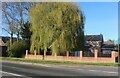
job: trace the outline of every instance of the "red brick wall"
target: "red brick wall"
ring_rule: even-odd
[[[115,63],[115,57],[119,56],[118,55],[118,52],[113,51],[111,57],[97,57],[97,52],[95,52],[95,56],[93,57],[85,57],[79,56],[81,57],[69,56],[52,56],[48,55],[50,56],[45,56],[44,59],[47,60],[52,60],[65,61],[79,62],[97,62],[101,63],[99,62],[104,63],[108,63],[106,62],[111,63]],[[38,55],[34,54],[35,55],[30,54],[26,54],[25,58],[28,59],[33,59],[42,60],[43,58],[43,56],[42,55]],[[82,53],[83,52],[79,53],[82,54]]]

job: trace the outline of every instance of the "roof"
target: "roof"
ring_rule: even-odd
[[[2,41],[5,43],[11,38],[9,37],[2,37]]]
[[[5,44],[9,39],[10,41],[10,37],[6,37],[0,36],[0,46],[6,46]],[[17,37],[16,39],[14,36],[13,41],[17,41]]]
[[[110,41],[105,41],[102,46],[102,49],[105,49],[114,50],[114,43]]]
[[[102,48],[114,48],[114,45],[109,45],[103,44]]]
[[[10,37],[6,36],[0,36],[0,37],[4,43],[5,43],[10,40]],[[13,41],[16,41],[18,39],[14,37],[13,36]]]
[[[102,41],[103,43],[103,35],[101,34],[99,35],[86,35],[85,38],[86,41]]]
[[[105,41],[104,44],[109,45],[114,45],[114,42],[109,41]]]
[[[0,46],[5,46],[5,44],[0,37]]]

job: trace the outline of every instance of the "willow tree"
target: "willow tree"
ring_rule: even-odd
[[[81,10],[73,3],[42,3],[38,5],[36,5],[30,9],[29,16],[32,23],[31,30],[32,34],[31,43],[31,48],[32,52],[35,50],[37,50],[38,53],[40,50],[40,49],[44,49],[44,55],[47,50],[48,47],[51,48],[51,49],[53,53],[56,52],[70,51],[75,50],[82,50],[82,47],[84,43],[84,16],[82,14]]]

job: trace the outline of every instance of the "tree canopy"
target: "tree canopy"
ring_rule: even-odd
[[[84,39],[84,17],[81,10],[73,3],[43,3],[36,5],[31,8],[29,13],[29,17],[32,24],[31,28],[30,29],[32,33],[31,40],[31,51],[37,50],[37,52],[40,52],[40,49],[44,49],[44,52],[48,51],[47,50],[47,48],[51,48],[51,49],[53,53],[55,52],[60,53],[58,52],[72,51],[77,50],[81,50],[83,49]]]

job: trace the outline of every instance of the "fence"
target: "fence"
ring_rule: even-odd
[[[36,51],[35,50],[34,54],[28,54],[28,50],[26,50],[26,53],[25,58],[28,59],[32,59],[43,60],[44,57],[44,60],[52,60],[65,61],[79,62],[94,62],[105,63],[109,62],[107,63],[115,63],[116,61],[116,57],[118,57],[118,52],[112,51],[111,56],[112,57],[98,57],[98,50],[95,50],[94,53],[94,57],[83,57],[83,53],[84,52],[80,51],[80,56],[78,57],[73,56],[69,56],[69,54],[67,51],[66,54],[67,52],[66,56],[57,56],[55,53],[55,56],[47,55],[43,57],[43,55],[36,55]]]

